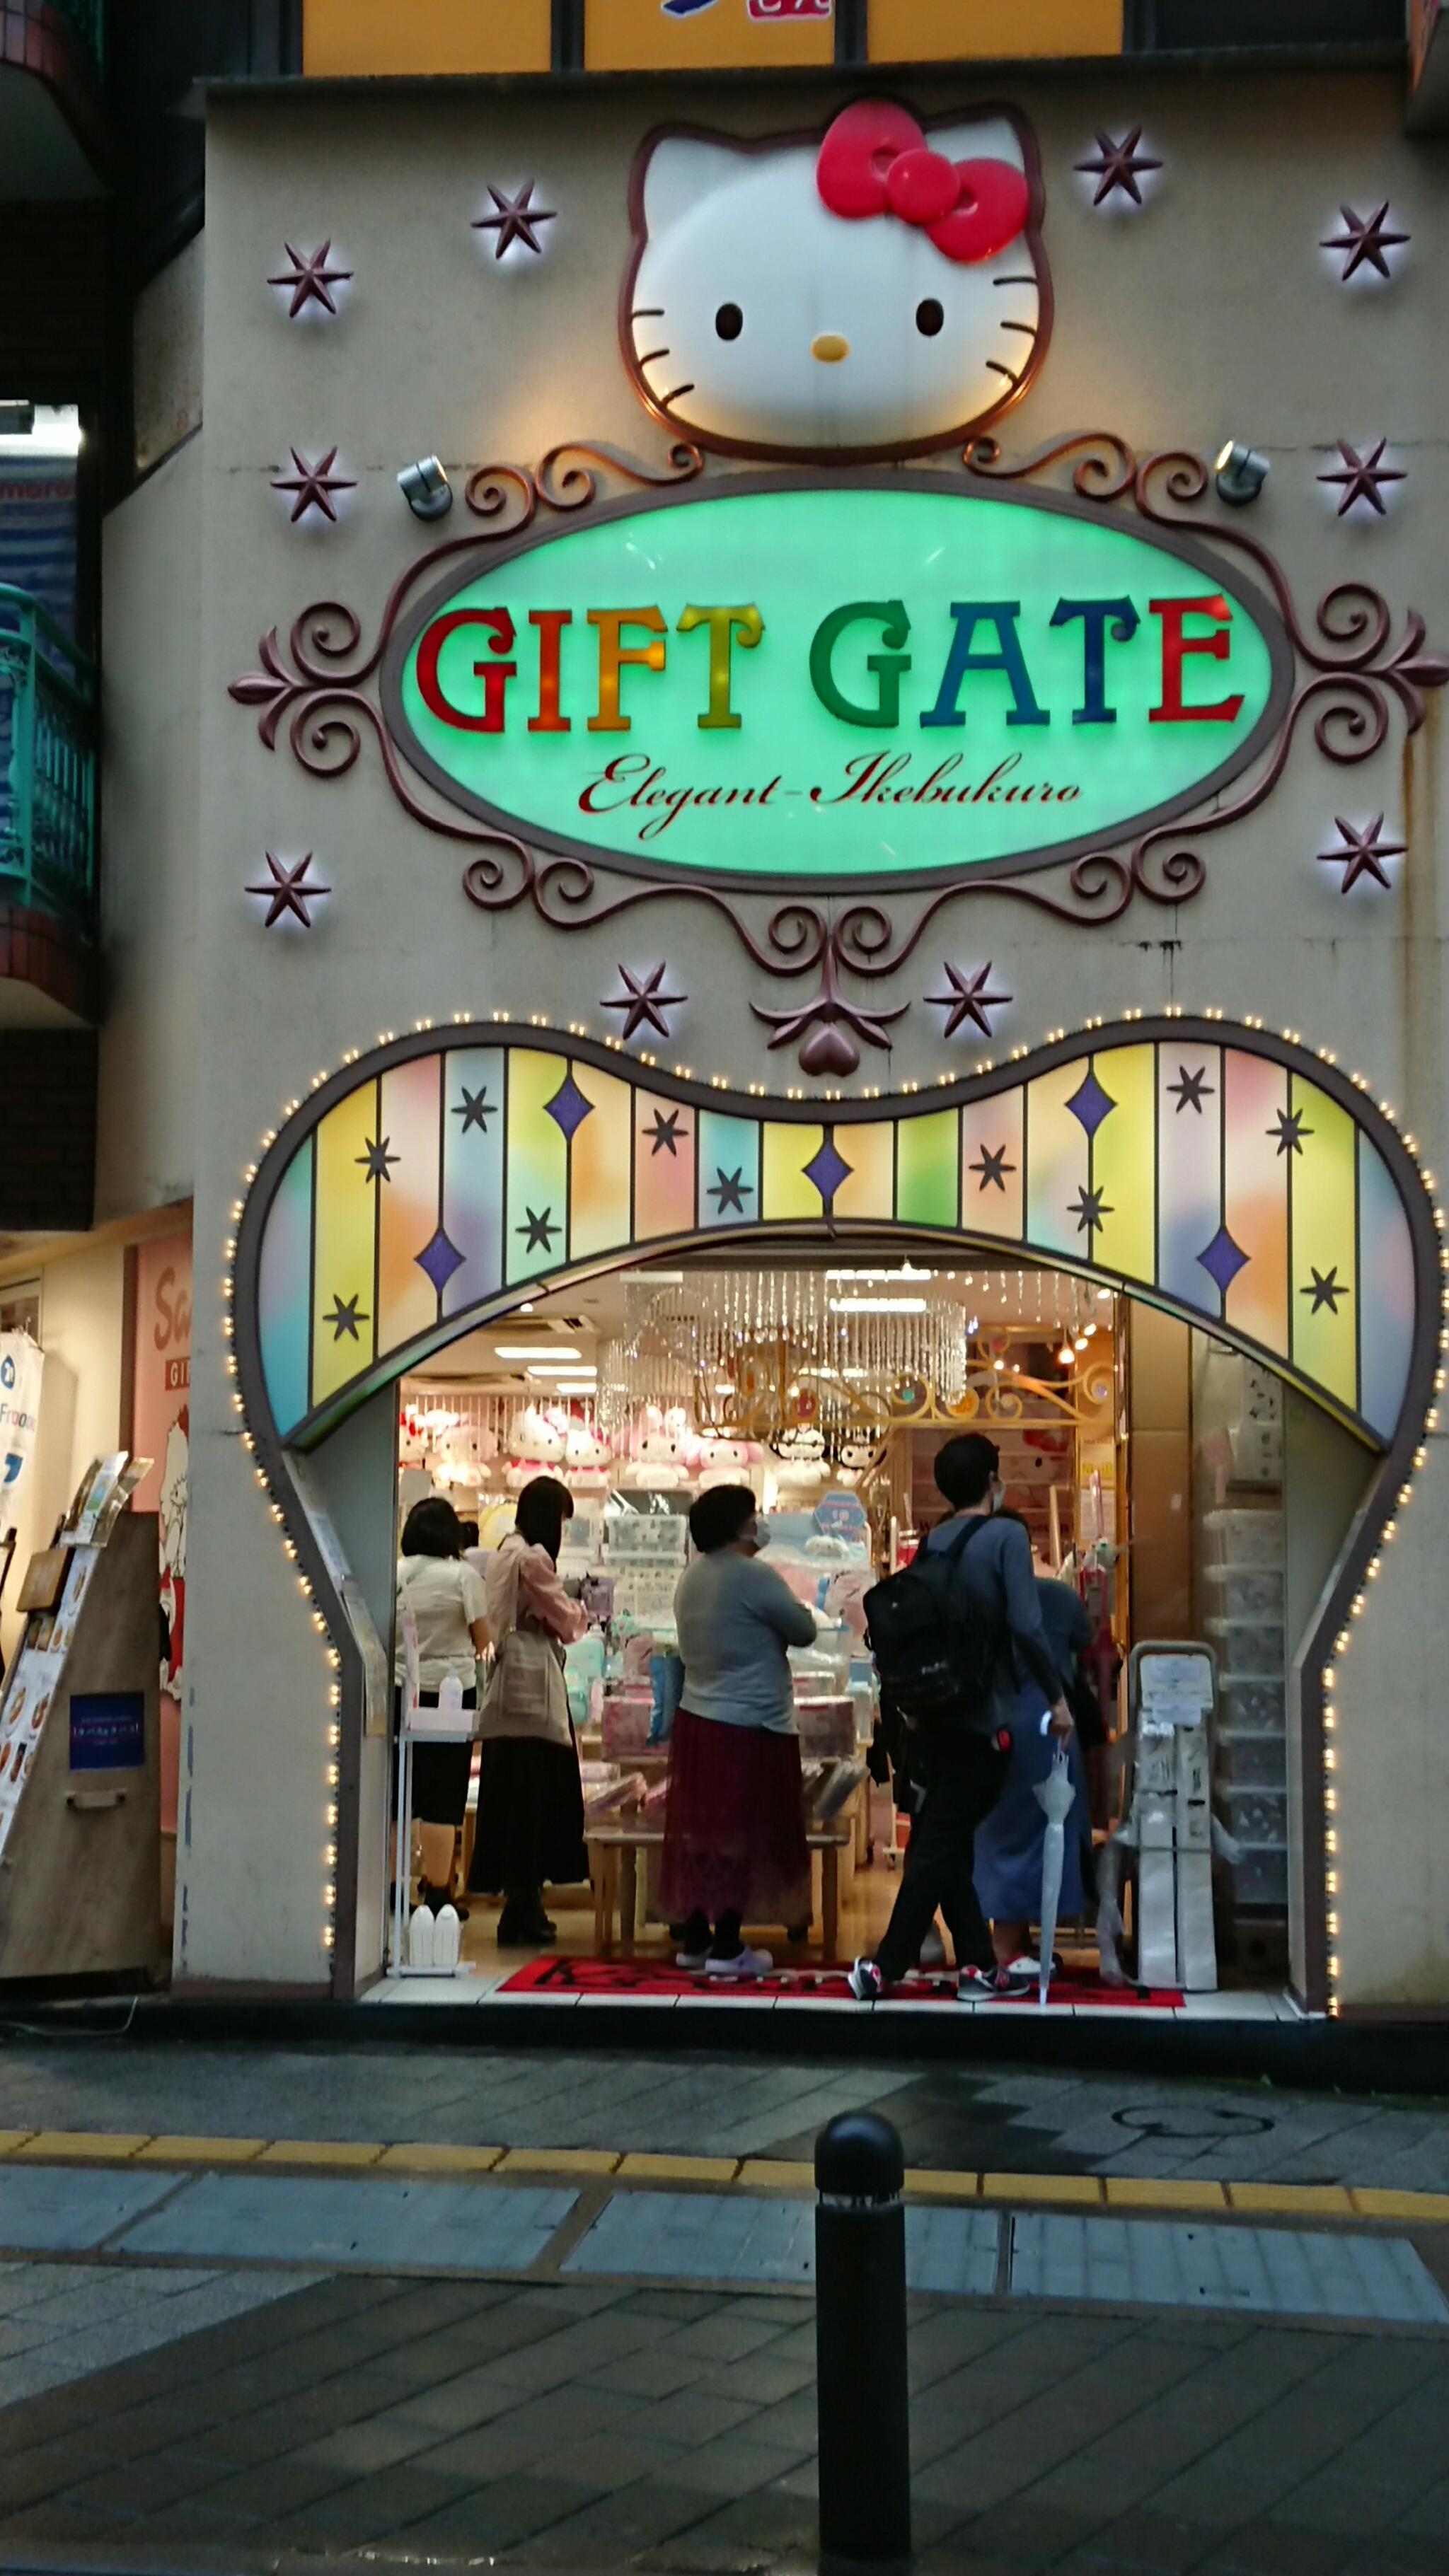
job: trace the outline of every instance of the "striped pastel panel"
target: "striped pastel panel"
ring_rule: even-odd
[[[824,1127],[769,1122],[762,1129],[760,1217],[767,1223],[820,1218],[823,1202],[821,1189],[805,1175],[805,1167],[822,1151]]]
[[[436,1281],[418,1259],[433,1246],[439,1225],[441,1188],[441,1091],[443,1059],[437,1053],[396,1065],[381,1076],[380,1122],[375,1142],[388,1159],[387,1179],[375,1182],[378,1200],[378,1348],[391,1349],[436,1322],[440,1309]]]
[[[379,1085],[368,1080],[323,1117],[317,1129],[312,1314],[312,1398],[314,1406],[329,1399],[369,1366],[375,1354],[376,1186],[366,1178],[369,1140],[378,1136]]]
[[[1089,1153],[1087,1130],[1066,1104],[1080,1092],[1089,1067],[1079,1058],[1036,1078],[1026,1086],[1026,1237],[1033,1246],[1081,1258],[1087,1243],[1079,1222],[1080,1194],[1088,1187]]]
[[[455,1048],[444,1058],[442,1098],[443,1233],[462,1260],[442,1290],[443,1315],[458,1315],[497,1293],[503,1277],[503,1233],[505,1056],[498,1048]]]
[[[310,1286],[314,1145],[310,1137],[295,1153],[278,1186],[266,1222],[259,1264],[258,1323],[261,1356],[268,1397],[278,1431],[284,1437],[310,1410]]]
[[[631,1135],[634,1094],[630,1083],[585,1066],[572,1068],[578,1087],[593,1106],[577,1128],[572,1143],[570,1227],[570,1255],[577,1259],[628,1246],[631,1238]]]
[[[692,1232],[696,1222],[695,1195],[698,1127],[694,1110],[641,1089],[634,1093],[634,1238],[641,1242]]]
[[[510,1054],[507,1113],[506,1277],[511,1281],[534,1276],[567,1261],[568,1143],[564,1129],[548,1108],[569,1082],[569,1064],[563,1056],[520,1048]]]
[[[1292,1179],[1291,1229],[1292,1361],[1301,1372],[1350,1409],[1358,1410],[1358,1233],[1356,1127],[1350,1113],[1310,1083],[1295,1075],[1290,1083],[1290,1109],[1304,1111],[1303,1144]]]
[[[1019,1239],[1023,1225],[1025,1170],[1025,1093],[1020,1087],[968,1106],[961,1110],[961,1224],[966,1234]]]
[[[835,1147],[850,1169],[848,1178],[841,1182],[835,1194],[834,1211],[838,1218],[890,1222],[894,1216],[895,1164],[895,1121],[885,1118],[868,1123],[834,1128]]]
[[[1094,1077],[1114,1103],[1097,1128],[1093,1147],[1092,1186],[1098,1198],[1102,1224],[1083,1232],[1084,1254],[1123,1276],[1151,1283],[1154,1277],[1156,1220],[1153,1180],[1156,1151],[1155,1049],[1143,1043],[1107,1050],[1093,1058]]]
[[[916,1224],[934,1229],[956,1228],[959,1212],[959,1113],[954,1109],[906,1116],[900,1120],[897,1153],[897,1220],[903,1224]]]
[[[756,1121],[704,1110],[699,1117],[699,1224],[706,1229],[751,1223],[757,1219],[760,1187],[760,1127]]]
[[[1289,1115],[1289,1075],[1284,1067],[1235,1048],[1223,1054],[1224,1114],[1223,1225],[1245,1264],[1228,1285],[1223,1308],[1224,1320],[1284,1359],[1289,1350],[1288,1212],[1296,1156],[1291,1141],[1293,1127]]]
[[[1219,1312],[1221,1261],[1211,1252],[1222,1225],[1222,1176],[1224,1115],[1222,1053],[1217,1047],[1175,1043],[1158,1047],[1156,1094],[1157,1285],[1168,1295],[1212,1313]],[[1213,1266],[1204,1266],[1205,1252]]]
[[[1407,1388],[1415,1315],[1415,1277],[1412,1239],[1407,1212],[1385,1163],[1362,1132],[1357,1139],[1359,1192],[1359,1262],[1360,1414],[1386,1441],[1394,1433]]]

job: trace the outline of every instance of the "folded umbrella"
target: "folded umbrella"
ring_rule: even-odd
[[[1047,1779],[1034,1785],[1033,1793],[1047,1820],[1044,1838],[1039,1983],[1039,2005],[1044,2007],[1047,2001],[1064,1864],[1065,1822],[1075,1802],[1076,1792],[1065,1745],[1058,1743]]]

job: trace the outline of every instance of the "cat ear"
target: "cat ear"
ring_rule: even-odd
[[[649,147],[639,182],[646,238],[655,240],[668,235],[699,203],[737,174],[745,154],[726,140],[693,135],[665,134]]]
[[[965,116],[947,123],[932,125],[927,132],[927,142],[932,150],[957,163],[975,159],[1000,160],[1019,170],[1025,171],[1026,161],[1021,134],[1011,119],[1004,116]]]

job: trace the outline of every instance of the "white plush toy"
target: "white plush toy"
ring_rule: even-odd
[[[1034,135],[1011,110],[944,115],[923,126],[899,103],[861,98],[838,114],[819,141],[792,136],[753,141],[688,129],[657,134],[636,164],[632,194],[636,251],[624,303],[624,356],[646,405],[667,428],[718,450],[763,456],[908,457],[960,443],[1017,398],[1041,363],[1051,295],[1041,233],[1042,189]]]
[[[569,1483],[575,1490],[587,1492],[602,1491],[607,1487],[612,1448],[606,1436],[595,1427],[580,1421],[572,1421],[568,1430],[566,1444],[566,1470]]]

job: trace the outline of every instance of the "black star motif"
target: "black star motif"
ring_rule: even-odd
[[[498,235],[494,258],[499,261],[515,240],[521,241],[532,252],[541,254],[543,246],[534,228],[539,224],[556,219],[556,211],[537,207],[532,203],[535,181],[530,179],[524,183],[516,198],[510,199],[490,183],[489,194],[497,211],[488,217],[476,219],[472,229],[494,229]]]
[[[454,1105],[451,1114],[460,1117],[463,1123],[460,1133],[466,1135],[474,1126],[486,1135],[488,1119],[494,1114],[494,1106],[487,1101],[487,1085],[472,1093],[464,1085],[460,1102]]]
[[[389,1153],[390,1138],[385,1136],[378,1140],[366,1139],[366,1150],[363,1156],[354,1158],[360,1168],[364,1168],[367,1182],[390,1182],[390,1166],[401,1159]]]
[[[340,1341],[344,1333],[355,1341],[359,1340],[359,1325],[370,1320],[368,1314],[359,1312],[360,1292],[346,1301],[341,1300],[340,1294],[334,1293],[333,1311],[322,1319],[333,1327],[335,1341]]]
[[[333,524],[338,517],[331,496],[334,492],[357,488],[354,480],[333,473],[338,451],[335,445],[316,465],[309,464],[295,446],[290,450],[296,471],[293,477],[273,478],[271,489],[296,495],[290,521],[295,525],[310,509],[316,508]]]
[[[1099,179],[1092,204],[1099,206],[1119,188],[1138,207],[1143,201],[1138,182],[1139,173],[1162,169],[1162,161],[1138,152],[1142,131],[1140,124],[1117,142],[1101,131],[1095,136],[1098,158],[1074,165],[1079,172]]]
[[[735,1212],[745,1214],[744,1199],[753,1195],[753,1188],[742,1181],[742,1166],[728,1176],[721,1167],[717,1167],[717,1180],[707,1193],[716,1200],[718,1213]]]
[[[331,244],[330,238],[313,254],[300,254],[289,244],[283,245],[292,271],[268,277],[269,285],[291,289],[288,319],[295,319],[314,300],[328,313],[335,316],[338,309],[330,290],[337,283],[350,281],[355,273],[328,266]]]
[[[949,961],[944,961],[944,971],[951,989],[945,993],[925,997],[928,1004],[946,1008],[948,1015],[942,1035],[949,1040],[967,1021],[989,1038],[993,1031],[987,1013],[990,1009],[1007,1006],[1014,997],[1010,994],[993,992],[989,989],[990,963],[968,975]]]
[[[250,894],[268,898],[268,906],[264,927],[269,928],[285,915],[293,915],[305,929],[313,926],[308,904],[331,894],[331,886],[307,882],[307,873],[312,863],[312,853],[308,853],[290,869],[268,851],[265,855],[271,882],[249,885],[244,890]]]
[[[546,1253],[551,1251],[551,1235],[561,1229],[560,1225],[551,1219],[551,1209],[546,1207],[540,1216],[530,1208],[526,1208],[526,1222],[515,1229],[518,1233],[527,1235],[526,1252],[542,1249]]]
[[[1305,1110],[1299,1109],[1291,1112],[1285,1110],[1277,1112],[1277,1125],[1264,1132],[1277,1140],[1277,1152],[1280,1159],[1284,1154],[1303,1156],[1303,1138],[1312,1136],[1316,1132],[1304,1126]]]
[[[1390,279],[1391,271],[1386,254],[1390,248],[1407,244],[1411,237],[1408,233],[1386,230],[1390,204],[1386,201],[1370,216],[1362,217],[1346,205],[1340,208],[1344,229],[1342,234],[1322,239],[1320,246],[1347,254],[1341,274],[1341,282],[1347,282],[1361,266],[1370,266],[1383,278]]]
[[[1085,1231],[1088,1235],[1090,1247],[1095,1232],[1103,1227],[1106,1218],[1116,1212],[1113,1207],[1104,1205],[1104,1190],[1100,1187],[1092,1189],[1082,1186],[1079,1190],[1077,1201],[1069,1206],[1068,1213],[1077,1216],[1078,1232]]]
[[[651,1141],[651,1159],[664,1150],[676,1159],[681,1134],[680,1123],[683,1113],[677,1110],[668,1114],[656,1110],[653,1127],[644,1131]]]
[[[1312,1299],[1310,1314],[1316,1314],[1325,1307],[1336,1316],[1338,1312],[1338,1300],[1350,1294],[1348,1286],[1337,1281],[1337,1264],[1324,1275],[1310,1264],[1311,1283],[1302,1287],[1299,1294]]]
[[[1365,830],[1360,831],[1340,817],[1335,817],[1335,824],[1344,844],[1342,848],[1317,855],[1319,863],[1341,863],[1344,871],[1339,891],[1347,893],[1361,876],[1367,875],[1384,888],[1391,889],[1391,880],[1382,862],[1388,858],[1406,853],[1406,845],[1387,842],[1381,838],[1385,816],[1381,813]]]
[[[662,961],[641,978],[622,965],[617,969],[627,990],[621,995],[604,1001],[601,1007],[626,1013],[622,1034],[626,1042],[641,1028],[648,1027],[667,1038],[670,1032],[663,1014],[668,1008],[682,1005],[688,997],[660,990],[667,968]]]
[[[1344,462],[1342,468],[1320,474],[1317,478],[1321,483],[1343,485],[1343,497],[1338,505],[1337,516],[1341,519],[1358,500],[1366,500],[1379,515],[1386,515],[1386,506],[1379,487],[1387,482],[1407,479],[1405,470],[1385,467],[1381,462],[1387,443],[1386,437],[1381,437],[1367,457],[1361,457],[1351,443],[1341,438],[1336,443]]]
[[[988,1186],[993,1185],[1006,1194],[1006,1173],[1014,1173],[1018,1167],[1006,1162],[1007,1145],[994,1149],[989,1149],[982,1145],[980,1160],[967,1167],[974,1173],[980,1173],[979,1191],[984,1193]]]
[[[1213,1086],[1207,1082],[1206,1069],[1191,1073],[1184,1065],[1178,1065],[1178,1084],[1169,1086],[1169,1096],[1175,1097],[1178,1116],[1189,1106],[1201,1116],[1203,1112],[1204,1093],[1212,1097]]]

